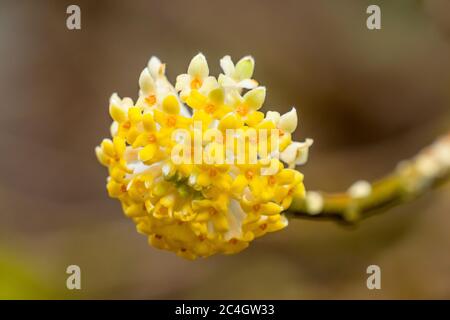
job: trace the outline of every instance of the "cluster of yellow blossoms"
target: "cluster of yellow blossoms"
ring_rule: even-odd
[[[286,227],[288,222],[282,212],[289,207],[293,197],[304,197],[303,175],[292,168],[306,161],[308,149],[313,141],[297,142],[291,141],[291,134],[297,127],[297,115],[295,109],[283,115],[276,112],[263,113],[259,111],[265,100],[266,89],[253,80],[254,61],[252,57],[244,57],[235,65],[228,55],[219,61],[224,73],[217,78],[210,76],[207,61],[201,53],[191,60],[186,74],[179,75],[174,88],[165,76],[165,65],[153,56],[139,78],[139,97],[135,103],[129,98],[120,98],[116,93],[111,96],[109,109],[113,122],[111,126],[112,139],[104,139],[96,149],[98,161],[108,168],[107,190],[111,197],[119,199],[126,215],[134,221],[139,232],[148,236],[150,244],[158,248],[174,251],[180,256],[191,259],[209,256],[216,253],[232,254],[243,250],[255,238]],[[203,129],[212,129],[224,132],[228,129],[270,129],[278,129],[280,144],[265,158],[258,157],[256,162],[233,163],[211,164],[175,163],[171,156],[175,144],[173,133],[178,129],[184,129],[194,134],[193,121],[201,121]],[[274,174],[266,175],[263,171],[268,165],[278,167]],[[204,141],[202,147],[207,148],[209,143],[226,143],[222,141]],[[250,143],[258,145],[257,140]]]

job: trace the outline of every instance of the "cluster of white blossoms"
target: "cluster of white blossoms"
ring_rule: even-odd
[[[297,114],[295,108],[286,114],[270,111],[265,114],[259,111],[264,104],[266,89],[253,79],[254,59],[248,55],[234,64],[230,57],[226,56],[219,61],[224,72],[217,78],[210,75],[207,62],[203,54],[198,54],[191,60],[186,74],[178,75],[174,88],[165,76],[165,65],[153,56],[139,78],[139,96],[135,104],[131,98],[120,98],[116,93],[111,96],[109,109],[113,122],[111,126],[111,139],[104,139],[96,149],[98,160],[108,168],[107,190],[111,197],[119,199],[126,215],[134,221],[138,231],[148,236],[150,243],[155,247],[173,251],[186,258],[204,257],[217,253],[229,254],[238,252],[247,247],[250,241],[269,232],[283,229],[288,223],[283,211],[288,209],[294,197],[304,198],[303,174],[292,168],[305,162],[312,139],[301,142],[292,141],[292,134],[297,126]],[[177,144],[176,131],[182,129],[195,136],[199,129],[193,125],[196,121],[202,124],[201,131],[208,130],[223,133],[231,129],[240,129],[243,136],[248,131],[277,130],[279,143],[267,145],[257,139],[247,137],[249,143],[244,150],[244,161],[239,163],[179,163],[172,160],[172,152]],[[230,137],[211,140],[202,140],[202,150],[215,150],[228,144]],[[248,153],[252,146],[257,148],[257,161],[250,161]],[[219,149],[235,155],[236,147]],[[263,171],[275,167],[276,171]]]

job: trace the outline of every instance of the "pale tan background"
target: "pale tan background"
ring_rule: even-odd
[[[106,170],[97,163],[93,151],[96,144],[107,134],[110,121],[107,109],[109,95],[113,92],[134,97],[137,91],[137,77],[151,55],[156,54],[166,62],[170,79],[185,71],[191,57],[201,50],[209,59],[212,71],[218,72],[218,58],[229,53],[235,59],[250,53],[257,59],[255,78],[268,87],[267,107],[281,111],[297,106],[301,118],[297,138],[313,137],[315,141],[309,163],[303,168],[308,188],[332,191],[346,188],[354,179],[375,179],[394,166],[397,161],[410,156],[450,127],[450,2],[444,0],[414,1],[333,1],[7,1],[1,0],[0,8],[0,298],[339,298],[450,298],[450,203],[448,186],[403,207],[372,218],[351,229],[328,222],[292,221],[287,229],[254,242],[249,249],[236,256],[221,256],[190,262],[147,246],[146,239],[135,232],[133,224],[124,217],[117,202],[108,198],[105,191]],[[73,293],[65,289],[65,267],[76,263],[82,267],[82,291]],[[82,31],[68,31],[65,25],[67,5],[76,3],[82,7]],[[368,31],[365,25],[367,5],[377,3],[382,8],[382,31]],[[382,291],[369,291],[366,287],[366,266],[377,263],[382,269]]]

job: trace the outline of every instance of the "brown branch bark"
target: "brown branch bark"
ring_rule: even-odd
[[[379,212],[384,212],[389,208],[409,201],[428,192],[434,188],[450,180],[450,132],[449,132],[421,151],[414,158],[400,162],[394,171],[381,179],[372,183],[361,181],[354,184],[348,191],[337,193],[331,193],[308,191],[304,199],[294,199],[287,213],[288,217],[293,218],[329,219],[346,222],[355,222]]]

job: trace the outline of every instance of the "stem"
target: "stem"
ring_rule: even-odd
[[[372,183],[361,181],[356,182],[348,191],[339,193],[331,193],[308,191],[304,198],[295,198],[287,213],[288,217],[295,218],[331,219],[350,223],[355,222],[379,212],[383,212],[390,207],[407,202],[425,193],[450,179],[450,131],[444,136],[438,139],[431,145],[419,152],[414,158],[401,162],[393,172],[381,179]]]

